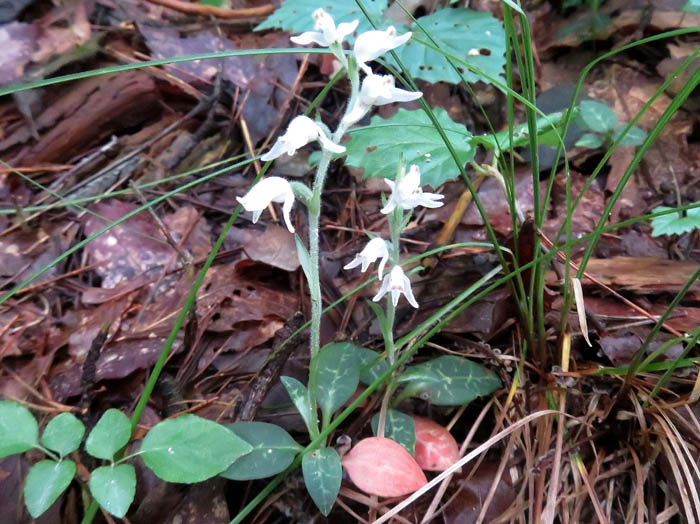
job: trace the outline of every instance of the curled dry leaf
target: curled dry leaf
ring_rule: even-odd
[[[418,464],[423,470],[436,471],[443,471],[458,461],[460,457],[458,445],[454,438],[446,428],[427,418],[414,416],[416,438],[415,453],[415,459]]]
[[[427,483],[426,477],[418,464],[410,454],[399,444],[387,438],[377,437],[371,437],[361,440],[342,460],[342,464],[357,487],[366,493],[383,497],[397,497],[412,493]]]

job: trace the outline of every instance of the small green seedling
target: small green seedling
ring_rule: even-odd
[[[585,100],[580,103],[579,121],[582,127],[588,130],[574,145],[594,149],[609,147],[619,139],[619,145],[628,146],[640,146],[646,138],[646,133],[637,126],[633,126],[625,132],[627,124],[619,122],[617,116],[606,104],[591,100]]]

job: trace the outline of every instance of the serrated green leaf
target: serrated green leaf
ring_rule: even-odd
[[[92,472],[90,477],[89,486],[90,492],[101,507],[114,516],[121,518],[126,514],[134,498],[136,486],[136,476],[134,467],[129,464],[122,464],[114,466],[107,466],[99,467]]]
[[[478,397],[490,394],[501,386],[501,381],[495,373],[472,361],[452,355],[446,355],[408,368],[402,375],[398,377],[397,381],[406,385],[402,395],[419,396],[435,405],[444,405],[449,406],[466,404]]]
[[[285,0],[280,7],[276,10],[264,21],[253,29],[256,31],[277,28],[297,34],[302,32],[314,30],[314,21],[311,14],[316,10],[321,7],[332,16],[336,24],[359,20],[358,33],[374,29],[355,2],[344,0],[325,0],[321,3],[317,0]],[[363,4],[375,22],[381,21],[383,12],[387,9],[387,0],[363,0]],[[351,43],[354,39],[351,34],[347,39]]]
[[[263,478],[272,476],[283,471],[291,464],[295,457],[303,448],[282,428],[273,424],[261,422],[238,422],[226,426],[233,432],[252,446],[253,450],[233,463],[221,476],[233,480],[243,481]]]
[[[397,410],[389,409],[386,415],[384,437],[391,439],[403,446],[412,456],[415,455],[416,434],[415,429],[415,422],[411,417]],[[371,419],[371,425],[375,437],[377,434],[379,419],[379,412]]]
[[[298,258],[303,271],[306,277],[307,281],[310,281],[311,269],[311,261],[310,256],[299,235],[295,233],[294,235],[297,253]]]
[[[314,502],[324,516],[329,514],[339,491],[342,479],[342,471],[341,460],[335,449],[326,447],[306,453],[302,459],[302,471],[306,487]]]
[[[461,82],[461,78],[445,56],[421,43],[425,42],[435,46],[431,40],[423,31],[422,26],[441,50],[497,79],[503,74],[505,62],[505,33],[502,23],[489,13],[463,8],[445,8],[420,18],[410,26],[414,34],[410,41],[394,50],[412,77],[420,78],[432,83],[444,81],[457,84]],[[459,63],[454,63],[468,82],[482,81],[490,84],[488,79],[470,71]],[[388,62],[393,62],[392,57],[387,57]]]
[[[575,144],[576,147],[584,147],[590,149],[597,149],[603,146],[603,140],[601,136],[597,134],[593,133],[584,133]]]
[[[700,208],[686,209],[686,217],[679,213],[672,213],[652,218],[651,223],[652,229],[652,237],[664,235],[680,235],[690,232],[694,229],[700,229]],[[666,206],[658,206],[653,211],[654,213],[674,209]]]
[[[22,453],[34,447],[38,442],[38,425],[32,413],[25,407],[18,403],[10,401],[0,401],[0,459],[10,455]]]
[[[321,408],[325,420],[329,420],[333,413],[343,405],[352,395],[356,390],[359,383],[359,362],[352,343],[346,342],[338,342],[325,345],[314,358],[310,367],[312,373],[316,373],[316,382],[317,386],[316,397]]]
[[[347,146],[347,164],[354,167],[363,168],[366,177],[383,177],[394,179],[397,172],[400,157],[403,153],[406,165],[417,164],[421,171],[421,183],[429,185],[435,188],[447,181],[454,179],[459,175],[459,170],[438,132],[423,110],[410,111],[400,108],[395,116],[385,119],[376,115],[372,118],[369,126],[357,128],[351,131],[351,139]],[[436,108],[434,113],[456,151],[460,163],[465,164],[474,158],[475,150],[471,143],[472,136],[465,126],[453,122],[444,109]]]
[[[585,126],[589,129],[598,133],[606,134],[614,129],[618,125],[618,120],[616,115],[606,104],[592,100],[585,100],[580,103],[580,116]]]
[[[37,518],[45,512],[57,499],[70,484],[76,472],[76,464],[70,460],[63,460],[59,462],[51,460],[43,460],[31,466],[26,479],[24,489],[24,498],[26,507],[33,518]]]
[[[282,376],[280,379],[288,393],[297,410],[300,414],[306,425],[309,433],[313,433],[311,428],[312,422],[312,414],[309,393],[305,386],[295,378],[286,376]]]
[[[219,474],[225,470],[238,458],[252,451],[252,446],[218,423],[190,414],[186,414],[173,419],[163,421],[153,427],[144,438],[141,448],[141,456],[144,462],[158,477],[169,482],[189,483],[200,482]]]
[[[620,145],[627,146],[638,146],[642,144],[646,138],[646,134],[643,130],[636,126],[632,126],[620,142]],[[625,128],[627,124],[622,124],[613,132],[613,139],[616,140],[621,135]]]
[[[42,435],[41,441],[44,446],[60,454],[61,457],[65,456],[78,448],[84,434],[85,430],[83,423],[70,413],[66,412],[58,415],[51,420],[47,425]]]
[[[364,347],[354,346],[359,361],[360,369],[360,381],[366,385],[370,385],[387,371],[390,367],[388,362],[385,358],[381,358],[380,353],[374,351]]]
[[[131,425],[127,415],[116,409],[110,407],[101,417],[86,439],[86,451],[93,456],[105,460],[112,460],[114,454],[128,443],[131,433]]]

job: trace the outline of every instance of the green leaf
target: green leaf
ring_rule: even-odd
[[[503,74],[505,62],[505,47],[506,37],[502,23],[489,13],[463,8],[446,8],[420,18],[410,26],[414,36],[406,44],[395,49],[396,54],[412,76],[433,83],[444,81],[456,84],[461,83],[461,78],[444,55],[426,46],[422,42],[438,47],[450,55],[484,72],[493,78],[497,78]],[[460,63],[453,62],[468,82],[482,81],[490,84],[488,79],[469,70]],[[422,31],[421,26],[431,36],[429,37]],[[394,62],[392,58],[388,57],[388,62]]]
[[[294,458],[303,448],[282,428],[273,424],[261,422],[238,422],[226,426],[239,437],[249,443],[254,448],[250,453],[240,458],[229,467],[221,476],[232,480],[243,481],[268,477],[284,471],[292,462]]]
[[[85,428],[82,422],[76,418],[73,414],[65,412],[58,415],[51,420],[47,425],[42,435],[41,441],[44,446],[60,454],[61,457],[65,456],[78,448],[85,432]]]
[[[388,361],[384,358],[382,358],[380,353],[374,351],[364,347],[354,346],[360,365],[360,381],[366,385],[370,385],[386,372],[390,368]]]
[[[153,427],[144,438],[141,448],[141,456],[144,462],[158,477],[169,482],[190,483],[200,482],[219,474],[225,470],[238,458],[252,451],[252,446],[225,427],[212,421],[190,414],[186,414],[173,419],[163,421]]]
[[[541,117],[536,120],[536,127],[539,139],[538,141],[541,145],[545,138],[549,138],[548,134],[552,134],[555,148],[559,143],[552,129],[553,124],[561,133],[560,125],[564,113],[558,112],[549,114],[545,117]],[[476,144],[481,145],[486,148],[496,150],[499,146],[501,150],[510,149],[509,141],[510,135],[509,130],[506,129],[495,134],[485,134],[472,137],[472,145]],[[513,128],[513,143],[512,147],[521,147],[529,145],[529,133],[528,124],[524,123]]]
[[[406,164],[417,164],[421,171],[421,183],[431,185],[434,189],[446,181],[457,178],[459,172],[453,159],[438,132],[423,110],[410,111],[400,108],[397,114],[387,119],[374,115],[369,126],[351,129],[351,139],[347,146],[347,164],[354,167],[363,168],[366,177],[385,177],[391,179],[395,178],[402,153]],[[456,151],[460,163],[465,164],[474,158],[475,150],[471,143],[472,136],[465,126],[453,122],[444,109],[436,108],[434,113]]]
[[[597,149],[603,146],[603,140],[601,136],[597,134],[593,133],[584,133],[575,144],[576,147],[584,147],[590,149]]]
[[[682,8],[682,11],[687,12],[694,14],[700,14],[700,0],[687,0],[687,1]]]
[[[0,459],[10,455],[22,453],[34,447],[38,442],[38,425],[32,413],[25,407],[18,403],[10,401],[0,401]]]
[[[314,502],[325,517],[330,513],[340,488],[342,477],[342,469],[340,457],[334,448],[320,448],[305,454],[302,459],[302,469],[304,481],[307,489]]]
[[[312,422],[312,414],[309,393],[306,387],[296,379],[292,377],[282,376],[280,379],[295,406],[305,423],[310,434],[313,433],[311,426]]]
[[[295,239],[297,253],[300,264],[304,273],[306,277],[307,281],[310,281],[311,275],[311,261],[310,256],[299,235],[295,233],[294,237]]]
[[[112,460],[114,454],[128,443],[131,433],[131,425],[127,415],[116,409],[110,407],[101,417],[86,439],[86,451],[93,456],[105,460]]]
[[[333,413],[343,405],[352,395],[356,390],[359,383],[359,363],[352,344],[348,342],[339,342],[325,345],[314,358],[310,367],[312,373],[316,373],[317,381],[316,397],[323,413],[325,420],[329,420]]]
[[[70,484],[76,472],[76,464],[70,460],[63,460],[59,462],[51,460],[42,460],[31,467],[27,476],[24,488],[24,494],[25,504],[31,516],[36,519],[45,512],[57,499]]]
[[[643,130],[636,126],[632,126],[620,142],[620,145],[627,146],[638,146],[642,144],[646,138],[646,134]],[[621,135],[625,128],[626,124],[622,124],[613,132],[613,139],[617,140],[617,138]]]
[[[502,0],[503,2],[509,6],[514,10],[520,14],[525,16],[525,14],[520,6],[516,4],[513,0]]]
[[[436,405],[443,405],[447,406],[467,404],[477,397],[487,395],[501,387],[501,381],[495,373],[472,361],[452,355],[446,355],[409,368],[396,380],[406,385],[403,396],[419,396]]]
[[[297,34],[302,32],[314,30],[314,21],[311,14],[320,6],[334,18],[336,26],[340,23],[359,20],[358,33],[374,29],[365,16],[354,1],[340,0],[325,0],[321,3],[317,0],[285,0],[279,8],[263,22],[254,28],[255,31],[277,28]],[[382,14],[387,7],[387,0],[363,0],[363,4],[375,22],[379,22],[382,18]],[[351,34],[346,40],[352,42],[354,39]]]
[[[656,217],[651,220],[652,232],[652,237],[664,235],[679,235],[690,232],[694,229],[700,229],[700,208],[686,209],[686,216],[682,216],[681,212],[668,214]],[[674,209],[666,206],[658,206],[653,211],[654,213]]]
[[[415,454],[415,445],[416,441],[415,422],[411,417],[397,410],[389,409],[386,416],[384,437],[391,439],[403,446],[412,456]],[[371,426],[374,434],[376,437],[379,421],[379,412],[371,419]]]
[[[99,467],[91,473],[89,484],[90,492],[98,503],[108,512],[116,517],[121,518],[126,514],[134,498],[136,486],[136,476],[134,467],[129,464],[114,465]]]
[[[580,115],[585,126],[591,130],[600,133],[605,134],[611,131],[617,126],[618,122],[617,116],[606,104],[592,100],[585,100],[580,103]]]

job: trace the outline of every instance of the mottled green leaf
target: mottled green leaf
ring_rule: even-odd
[[[411,111],[400,108],[395,116],[385,119],[376,115],[372,118],[369,126],[357,128],[351,131],[351,139],[347,146],[347,165],[363,168],[365,177],[383,177],[391,179],[395,178],[400,158],[403,153],[405,165],[417,164],[421,171],[421,183],[429,185],[435,188],[447,181],[455,178],[459,175],[459,171],[442,138],[425,112],[421,110]],[[460,163],[465,164],[474,158],[475,151],[471,143],[472,136],[465,126],[453,122],[444,109],[436,108],[434,113],[455,150]]]
[[[603,140],[601,136],[595,133],[584,133],[578,140],[575,144],[576,147],[584,147],[590,149],[597,149],[603,146]]]
[[[389,438],[400,444],[413,456],[415,453],[416,433],[414,420],[409,416],[397,410],[389,409],[386,416],[384,437]],[[379,419],[379,412],[371,419],[371,424],[374,435],[377,435]]]
[[[339,342],[325,345],[311,362],[311,372],[316,373],[317,381],[317,388],[316,397],[326,420],[349,399],[356,390],[359,382],[359,362],[352,343],[346,342]]]
[[[356,346],[354,346],[360,365],[360,381],[366,385],[370,385],[386,372],[387,372],[390,366],[386,358],[382,358],[381,354],[367,348]]]
[[[22,453],[34,447],[38,442],[38,425],[32,413],[25,407],[18,403],[10,401],[0,401],[0,458],[15,454]]]
[[[280,380],[286,389],[291,399],[305,423],[310,434],[312,431],[311,426],[312,424],[312,413],[309,393],[306,387],[296,379],[292,377],[282,376]]]
[[[114,516],[121,518],[126,514],[134,498],[136,485],[136,476],[134,467],[129,464],[119,464],[121,465],[97,467],[91,474],[89,484],[90,492],[101,507]]]
[[[76,465],[73,461],[65,459],[59,462],[51,460],[43,460],[31,466],[26,479],[24,489],[24,498],[26,507],[33,518],[37,518],[45,512],[57,499],[70,484],[76,472]]]
[[[154,426],[145,437],[140,450],[143,461],[158,477],[169,482],[191,483],[200,482],[219,474],[225,470],[238,458],[252,451],[252,446],[218,423],[190,414],[186,414],[173,419],[165,420]]]
[[[460,405],[468,403],[477,397],[487,395],[501,387],[501,382],[497,375],[483,366],[472,361],[452,355],[446,355],[408,368],[397,380],[406,386],[401,395],[418,396],[436,405]]]
[[[252,446],[253,450],[237,460],[225,471],[220,475],[226,478],[239,481],[265,478],[276,474],[286,469],[292,462],[297,453],[303,449],[283,428],[273,424],[262,422],[238,422],[226,426],[233,432]]]
[[[110,407],[101,417],[86,439],[86,451],[93,456],[105,460],[111,460],[116,452],[122,448],[128,443],[131,433],[131,425],[127,415],[116,409]]]
[[[342,469],[340,457],[334,448],[329,447],[315,450],[305,454],[302,459],[302,469],[304,481],[308,491],[314,502],[324,516],[329,514],[339,491],[342,479]]]
[[[70,413],[66,412],[58,415],[49,422],[43,432],[41,441],[44,446],[60,454],[62,457],[70,453],[78,448],[84,434],[85,430],[83,423]]]
[[[600,133],[605,134],[613,130],[618,125],[618,120],[616,115],[606,104],[592,100],[585,100],[580,103],[580,115],[585,125],[591,130]]]
[[[622,139],[620,142],[620,145],[627,146],[638,146],[642,144],[646,138],[646,134],[643,130],[636,126],[632,126]],[[613,139],[616,140],[621,135],[625,128],[627,124],[622,124],[613,132]]]

